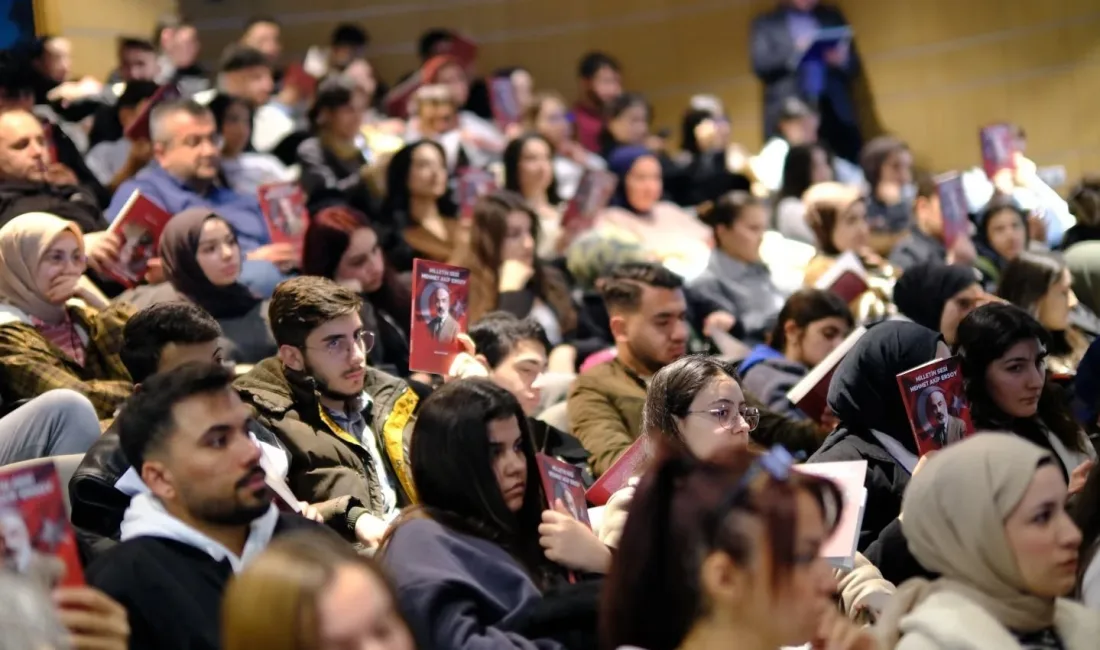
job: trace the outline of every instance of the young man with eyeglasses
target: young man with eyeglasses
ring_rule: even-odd
[[[317,505],[325,521],[343,535],[369,548],[376,547],[389,524],[402,507],[414,501],[415,493],[406,460],[407,434],[413,424],[421,395],[408,383],[367,366],[367,356],[374,342],[374,333],[364,330],[360,315],[361,299],[356,293],[325,278],[304,275],[279,284],[269,305],[269,319],[279,350],[278,355],[261,362],[236,382],[243,399],[255,409],[259,422],[275,433],[289,450],[291,458],[287,481],[298,499]]]

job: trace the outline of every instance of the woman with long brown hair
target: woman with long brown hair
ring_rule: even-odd
[[[408,376],[409,339],[408,324],[412,301],[410,289],[389,263],[383,251],[379,228],[364,214],[346,206],[334,206],[322,210],[313,217],[307,230],[303,249],[302,270],[304,274],[322,276],[354,289],[365,299],[360,315],[365,329],[374,333],[376,343],[369,354],[372,366],[402,377]]]

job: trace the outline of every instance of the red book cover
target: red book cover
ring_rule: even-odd
[[[467,167],[460,170],[457,175],[457,201],[459,208],[459,218],[464,222],[472,221],[474,207],[480,197],[493,192],[498,189],[495,177],[489,172],[475,167]]]
[[[450,56],[455,58],[463,67],[469,67],[476,59],[478,55],[479,47],[476,42],[469,37],[461,34],[455,34],[452,38],[441,44],[437,54]]]
[[[591,228],[599,212],[607,206],[616,188],[619,179],[609,171],[589,169],[585,173],[580,182],[575,195],[568,203],[563,214],[562,221],[563,227],[581,231]]]
[[[285,72],[283,81],[284,85],[294,88],[305,98],[311,98],[315,95],[318,83],[317,79],[308,73],[303,65],[298,63],[293,63],[288,65]]]
[[[580,468],[542,453],[538,453],[536,457],[539,467],[542,484],[549,508],[554,509],[556,500],[561,500],[565,507],[573,517],[591,527],[586,501],[586,497]]]
[[[959,238],[969,236],[969,212],[961,174],[952,172],[935,178],[943,224],[943,231],[945,246],[950,249]]]
[[[404,119],[409,118],[409,105],[412,97],[423,84],[421,71],[417,70],[405,80],[390,90],[386,95],[383,101],[383,108],[388,116]]]
[[[150,260],[158,255],[158,244],[162,231],[172,215],[135,190],[110,226],[109,231],[117,233],[122,241],[120,246],[118,259],[105,268],[108,274],[126,287],[134,287],[144,278]]]
[[[68,519],[57,469],[51,461],[18,469],[0,470],[0,569],[13,571],[27,576],[36,581],[53,586],[77,586],[84,583],[75,537]]]
[[[866,328],[861,326],[856,329],[787,393],[786,398],[807,416],[820,423],[828,410],[827,399],[829,386],[833,373],[844,357],[866,331]]]
[[[858,255],[849,251],[838,256],[835,263],[824,273],[820,277],[815,284],[815,288],[825,290],[833,293],[849,304],[870,288],[865,269]]]
[[[456,336],[467,331],[469,270],[454,266],[422,259],[415,259],[413,271],[413,290],[414,302],[410,328],[410,354],[409,367],[411,371],[445,375],[462,347]]]
[[[159,87],[150,99],[147,105],[124,133],[124,137],[130,140],[146,140],[150,138],[150,120],[151,114],[155,107],[163,102],[177,100],[183,95],[176,83],[169,83]]]
[[[969,436],[974,431],[971,423],[969,405],[965,397],[959,359],[954,357],[932,361],[897,375],[897,380],[915,438],[920,456]]]
[[[261,185],[257,192],[257,197],[266,221],[272,243],[291,243],[301,248],[309,221],[309,215],[306,209],[306,197],[297,182],[290,181]]]
[[[624,452],[595,482],[587,491],[585,495],[588,501],[594,506],[602,506],[606,504],[611,495],[625,487],[630,479],[641,474],[645,463],[649,455],[649,448],[646,435],[640,435]]]
[[[519,123],[522,119],[521,110],[513,82],[510,77],[495,77],[490,80],[490,97],[492,113],[499,128],[503,131],[512,125]]]
[[[1006,169],[1015,169],[1015,154],[1017,150],[1015,128],[1009,124],[1002,123],[986,126],[980,130],[980,139],[984,170],[991,180],[997,172]]]

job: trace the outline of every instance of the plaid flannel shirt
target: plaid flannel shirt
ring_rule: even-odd
[[[121,303],[99,312],[87,307],[71,305],[67,307],[74,323],[88,335],[84,367],[75,364],[65,353],[43,336],[30,324],[19,322],[0,325],[0,396],[8,402],[34,398],[50,390],[64,388],[79,392],[91,401],[101,419],[110,418],[119,405],[132,394],[133,384],[119,355],[123,342],[123,327],[136,308]]]

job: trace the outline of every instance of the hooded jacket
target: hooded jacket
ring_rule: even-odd
[[[356,521],[364,513],[382,517],[382,477],[377,476],[367,448],[326,414],[309,379],[287,371],[276,356],[261,362],[235,383],[244,401],[254,407],[259,422],[274,433],[290,453],[288,484],[298,499],[319,505],[326,523],[352,540]],[[382,454],[385,467],[396,487],[399,507],[415,502],[415,492],[407,460],[408,436],[414,423],[420,397],[407,382],[367,367],[364,390],[370,397],[363,414]]]
[[[915,323],[903,321],[884,321],[869,328],[837,367],[829,388],[828,403],[840,424],[808,462],[868,461],[865,483],[868,490],[866,506],[857,549],[863,552],[900,513],[902,495],[917,459],[917,446],[895,375],[935,359],[940,334]]]
[[[220,647],[220,613],[221,597],[230,578],[265,548],[273,536],[294,530],[316,527],[314,523],[294,514],[280,514],[274,505],[252,522],[243,552],[240,556],[170,514],[156,498],[149,494],[135,496],[122,523],[122,542],[89,566],[86,575],[88,584],[101,590],[127,609],[131,631],[130,650],[215,650]]]

